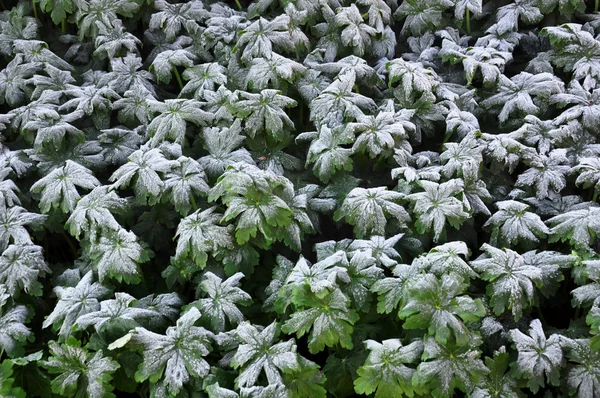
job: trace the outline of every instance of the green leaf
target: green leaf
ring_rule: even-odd
[[[327,390],[322,385],[325,380],[324,376],[320,370],[318,365],[300,356],[299,355],[298,360],[300,366],[298,370],[294,369],[283,374],[283,382],[289,395],[289,398],[327,398]]]
[[[43,213],[47,213],[52,208],[59,208],[65,213],[73,211],[80,196],[75,186],[87,189],[92,189],[101,184],[100,181],[94,176],[90,170],[68,159],[64,166],[53,170],[46,176],[37,181],[31,188],[32,192],[41,194],[40,209]]]
[[[399,311],[399,317],[404,320],[403,329],[418,329],[427,330],[430,336],[434,336],[435,340],[442,344],[454,340],[459,346],[468,344],[472,337],[472,333],[463,322],[473,322],[486,315],[485,308],[479,299],[474,299],[465,295],[459,296],[459,294],[464,293],[468,285],[456,274],[442,275],[441,280],[431,274],[426,274],[414,278],[408,288],[409,296],[405,304]]]
[[[524,395],[518,387],[516,381],[510,373],[506,373],[509,366],[510,356],[506,351],[503,345],[499,350],[494,352],[494,358],[485,357],[485,363],[490,372],[482,378],[477,386],[470,395],[475,398],[485,398],[489,397],[508,398],[512,398],[523,397]]]
[[[13,384],[15,380],[13,376],[13,361],[6,359],[0,365],[0,396],[8,398],[26,398],[26,392],[22,389],[18,387],[14,387]]]
[[[561,342],[561,335],[553,334],[547,339],[540,320],[534,319],[530,324],[529,335],[526,335],[517,329],[510,330],[510,336],[518,351],[518,357],[516,362],[512,364],[516,376],[527,380],[527,387],[536,394],[540,387],[545,387],[544,376],[547,382],[552,385],[560,385],[560,370],[564,363]]]
[[[136,327],[133,333],[132,341],[143,346],[144,361],[140,365],[135,375],[135,380],[139,383],[149,379],[152,384],[159,382],[163,383],[169,393],[175,395],[182,389],[183,385],[189,381],[190,376],[202,378],[209,374],[210,366],[207,361],[203,358],[209,354],[211,348],[209,339],[213,334],[203,328],[194,326],[194,323],[202,316],[197,308],[192,308],[178,319],[176,325],[168,328],[165,335],[155,333],[142,327]]]
[[[414,397],[414,388],[411,382],[415,369],[403,364],[414,363],[419,360],[423,350],[423,341],[415,341],[404,347],[399,339],[388,339],[380,343],[373,340],[365,340],[365,345],[370,353],[363,366],[357,370],[359,377],[354,381],[355,391],[360,394],[371,394],[375,392],[375,398],[398,397],[405,395]]]
[[[101,283],[110,278],[115,279],[119,282],[131,283],[135,284],[140,282],[142,278],[142,274],[139,265],[149,260],[149,255],[146,249],[141,246],[136,236],[137,235],[122,228],[118,230],[102,236],[97,244],[93,244],[91,248],[90,258],[93,260]]]
[[[527,264],[522,256],[513,250],[507,249],[501,250],[485,243],[481,248],[486,254],[478,259],[471,262],[471,266],[481,274],[481,278],[489,282],[486,291],[495,314],[499,315],[510,309],[515,320],[521,319],[524,310],[535,304],[535,293],[534,286],[542,284],[542,270],[534,265]]]
[[[481,354],[474,346],[474,341],[470,341],[468,345],[458,346],[452,343],[441,346],[434,338],[430,337],[424,341],[423,361],[419,364],[412,380],[413,386],[429,390],[434,398],[448,398],[453,395],[456,388],[466,393],[470,392],[482,377],[489,373],[488,369],[479,358]]]
[[[113,387],[111,383],[112,375],[120,366],[116,361],[103,356],[102,350],[94,354],[80,347],[80,343],[71,337],[65,344],[60,344],[50,341],[49,346],[51,355],[47,361],[41,361],[42,366],[46,368],[50,374],[56,374],[51,383],[52,391],[58,394],[69,397],[80,396],[85,396],[93,398],[103,398],[116,397],[111,392]]]
[[[206,272],[199,287],[209,297],[199,299],[186,306],[188,308],[192,306],[197,307],[207,320],[214,332],[221,332],[225,331],[226,319],[231,325],[236,326],[244,320],[242,312],[238,309],[238,305],[248,306],[252,300],[250,295],[242,290],[239,286],[240,280],[244,277],[243,273],[239,272],[233,275],[224,281],[220,278],[211,272]]]
[[[353,349],[352,336],[353,324],[359,320],[359,316],[354,310],[349,308],[350,301],[339,289],[335,289],[321,299],[306,287],[294,291],[293,303],[301,309],[292,315],[290,319],[284,323],[282,330],[286,333],[295,333],[299,337],[309,333],[308,348],[311,353],[321,352],[326,346],[333,347],[339,344],[344,348]]]
[[[231,366],[236,369],[240,368],[241,372],[236,379],[236,386],[245,387],[254,385],[261,372],[265,372],[269,384],[281,384],[283,381],[281,373],[287,373],[293,370],[301,370],[294,340],[276,343],[279,332],[279,325],[275,322],[264,328],[258,328],[248,322],[243,322],[235,329],[234,334],[240,344],[231,361]]]
[[[394,217],[403,225],[410,221],[410,216],[402,206],[396,203],[405,197],[401,194],[394,191],[388,191],[386,187],[366,188],[354,188],[346,197],[342,205],[334,214],[334,220],[338,221],[343,218],[354,227],[355,234],[359,239],[372,234],[384,235],[387,222],[387,217]]]
[[[600,352],[592,348],[588,339],[577,339],[571,340],[567,339],[563,339],[564,345],[566,349],[566,356],[569,361],[566,377],[570,395],[575,395],[582,398],[590,398],[594,396],[600,388]]]
[[[37,277],[44,276],[52,272],[45,262],[42,253],[42,247],[35,245],[10,245],[7,249],[3,251],[0,260],[0,282],[5,285],[8,293],[12,296],[18,296],[21,290],[28,294],[35,296],[42,296],[42,286]]]

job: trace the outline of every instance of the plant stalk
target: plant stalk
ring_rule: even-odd
[[[190,200],[194,209],[195,212],[196,210],[197,212],[198,208],[197,204],[193,195],[193,193],[190,193]]]
[[[540,307],[536,306],[536,312],[541,322],[545,325],[547,325],[547,323],[544,317],[542,312],[541,311]]]
[[[37,11],[36,2],[35,0],[32,0],[33,12],[35,19],[38,19],[38,15]]]
[[[182,79],[178,71],[176,66],[173,66],[173,71],[178,82],[180,89],[181,91],[184,87]]]
[[[466,30],[468,35],[471,35],[470,18],[470,11],[467,7],[466,10]],[[597,3],[600,0],[596,0]]]
[[[594,190],[593,199],[592,197],[592,202],[596,202],[598,197],[598,191],[596,190]]]
[[[598,12],[600,3],[600,0],[595,0],[594,12]]]
[[[242,10],[242,6],[240,2],[238,1],[240,0],[235,0],[235,2],[239,10]]]
[[[61,22],[61,32],[64,33],[66,32],[66,17],[64,17]]]

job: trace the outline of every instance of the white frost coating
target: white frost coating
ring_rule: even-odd
[[[276,340],[278,333],[278,326],[276,322],[273,323],[261,330],[259,330],[253,325],[248,322],[244,322],[239,325],[235,331],[235,335],[241,343],[236,352],[232,360],[232,367],[243,369],[236,380],[236,384],[240,387],[244,387],[251,386],[255,383],[262,371],[264,371],[269,384],[281,384],[283,381],[281,377],[280,371],[286,371],[298,369],[299,365],[296,352],[296,345],[294,340],[290,340],[273,344]]]
[[[518,350],[517,369],[524,377],[528,379],[528,386],[534,393],[538,391],[539,387],[545,387],[544,374],[546,377],[546,381],[553,385],[559,385],[560,369],[563,364],[563,354],[561,344],[561,335],[554,334],[546,338],[543,328],[539,319],[535,319],[530,323],[529,336],[516,329],[510,330],[510,335]]]
[[[136,342],[144,346],[144,359],[136,374],[136,380],[142,381],[155,376],[163,372],[162,382],[171,394],[177,394],[188,380],[190,376],[202,378],[208,374],[211,366],[202,358],[210,352],[209,338],[213,337],[212,333],[201,327],[192,326],[202,315],[195,306],[179,318],[176,325],[168,328],[165,335],[156,334],[141,327],[135,328],[132,339]]]
[[[200,299],[190,304],[199,308],[204,317],[208,318],[213,331],[216,332],[221,332],[225,331],[226,318],[234,327],[243,321],[244,317],[242,313],[237,306],[241,305],[245,306],[249,305],[252,300],[250,295],[242,290],[239,286],[240,280],[244,277],[243,273],[239,272],[233,275],[224,281],[220,278],[211,272],[205,272],[203,281],[200,284],[201,290],[208,294],[208,297]]]
[[[492,215],[484,225],[484,227],[491,226],[493,227],[495,241],[511,245],[515,244],[523,240],[535,243],[538,243],[540,238],[545,238],[550,231],[537,214],[527,211],[530,206],[513,200],[497,202],[498,211]]]
[[[488,294],[490,298],[490,303],[496,315],[502,314],[506,309],[510,309],[515,320],[520,319],[524,310],[533,305],[535,296],[535,286],[542,283],[542,270],[534,265],[526,264],[524,258],[515,251],[508,249],[501,250],[485,243],[481,248],[486,253],[486,257],[472,261],[471,266],[480,273],[482,279],[488,281]]]
[[[403,225],[410,221],[410,216],[402,206],[395,203],[404,198],[403,194],[393,191],[388,191],[386,187],[378,187],[374,188],[354,188],[346,197],[342,205],[335,213],[334,219],[339,220],[344,217],[350,224],[354,225],[354,230],[358,239],[372,234],[383,235],[387,224],[386,216],[390,216],[395,218]]]
[[[65,166],[55,169],[32,185],[31,190],[32,192],[41,194],[40,205],[40,209],[43,213],[47,213],[51,208],[60,207],[64,213],[73,211],[77,202],[81,197],[78,192],[76,186],[87,189],[92,189],[100,185],[100,181],[94,176],[90,170],[70,160],[66,160]]]
[[[56,326],[62,322],[62,324],[58,333],[61,337],[68,337],[74,324],[79,317],[90,312],[97,311],[100,307],[98,299],[108,294],[109,289],[97,282],[92,283],[93,277],[93,272],[89,271],[77,284],[75,287],[64,287],[58,286],[53,289],[59,300],[51,314],[44,320],[42,327],[46,328],[52,325]]]

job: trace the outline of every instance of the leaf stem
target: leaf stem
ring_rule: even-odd
[[[61,32],[64,33],[66,32],[66,16],[62,19],[61,24]]]
[[[536,313],[543,324],[547,325],[547,323],[539,306],[536,306]]]
[[[235,2],[239,10],[242,10],[242,6],[240,2],[238,1],[240,0],[235,0]]]
[[[594,12],[598,12],[600,3],[600,0],[595,0]]]
[[[196,203],[195,199],[193,195],[194,194],[190,192],[190,200],[195,211],[199,210],[198,209],[198,207]]]
[[[173,71],[178,82],[180,89],[181,91],[184,87],[182,79],[178,71],[176,66],[173,66]]]
[[[36,2],[35,0],[32,0],[33,12],[35,19],[38,19],[38,15],[37,11]]]
[[[470,20],[470,12],[469,8],[466,8],[466,30],[468,35],[472,34],[471,33]],[[597,3],[600,0],[596,0]]]
[[[596,190],[594,190],[593,199],[592,197],[592,202],[596,202],[597,200],[598,195],[598,191]]]

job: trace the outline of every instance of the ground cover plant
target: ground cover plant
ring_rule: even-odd
[[[262,0],[247,2],[136,0],[3,0],[0,24],[0,397],[273,397],[306,398],[359,396],[390,397],[600,397],[600,142],[600,17],[598,1],[558,0],[483,1],[479,0]]]

